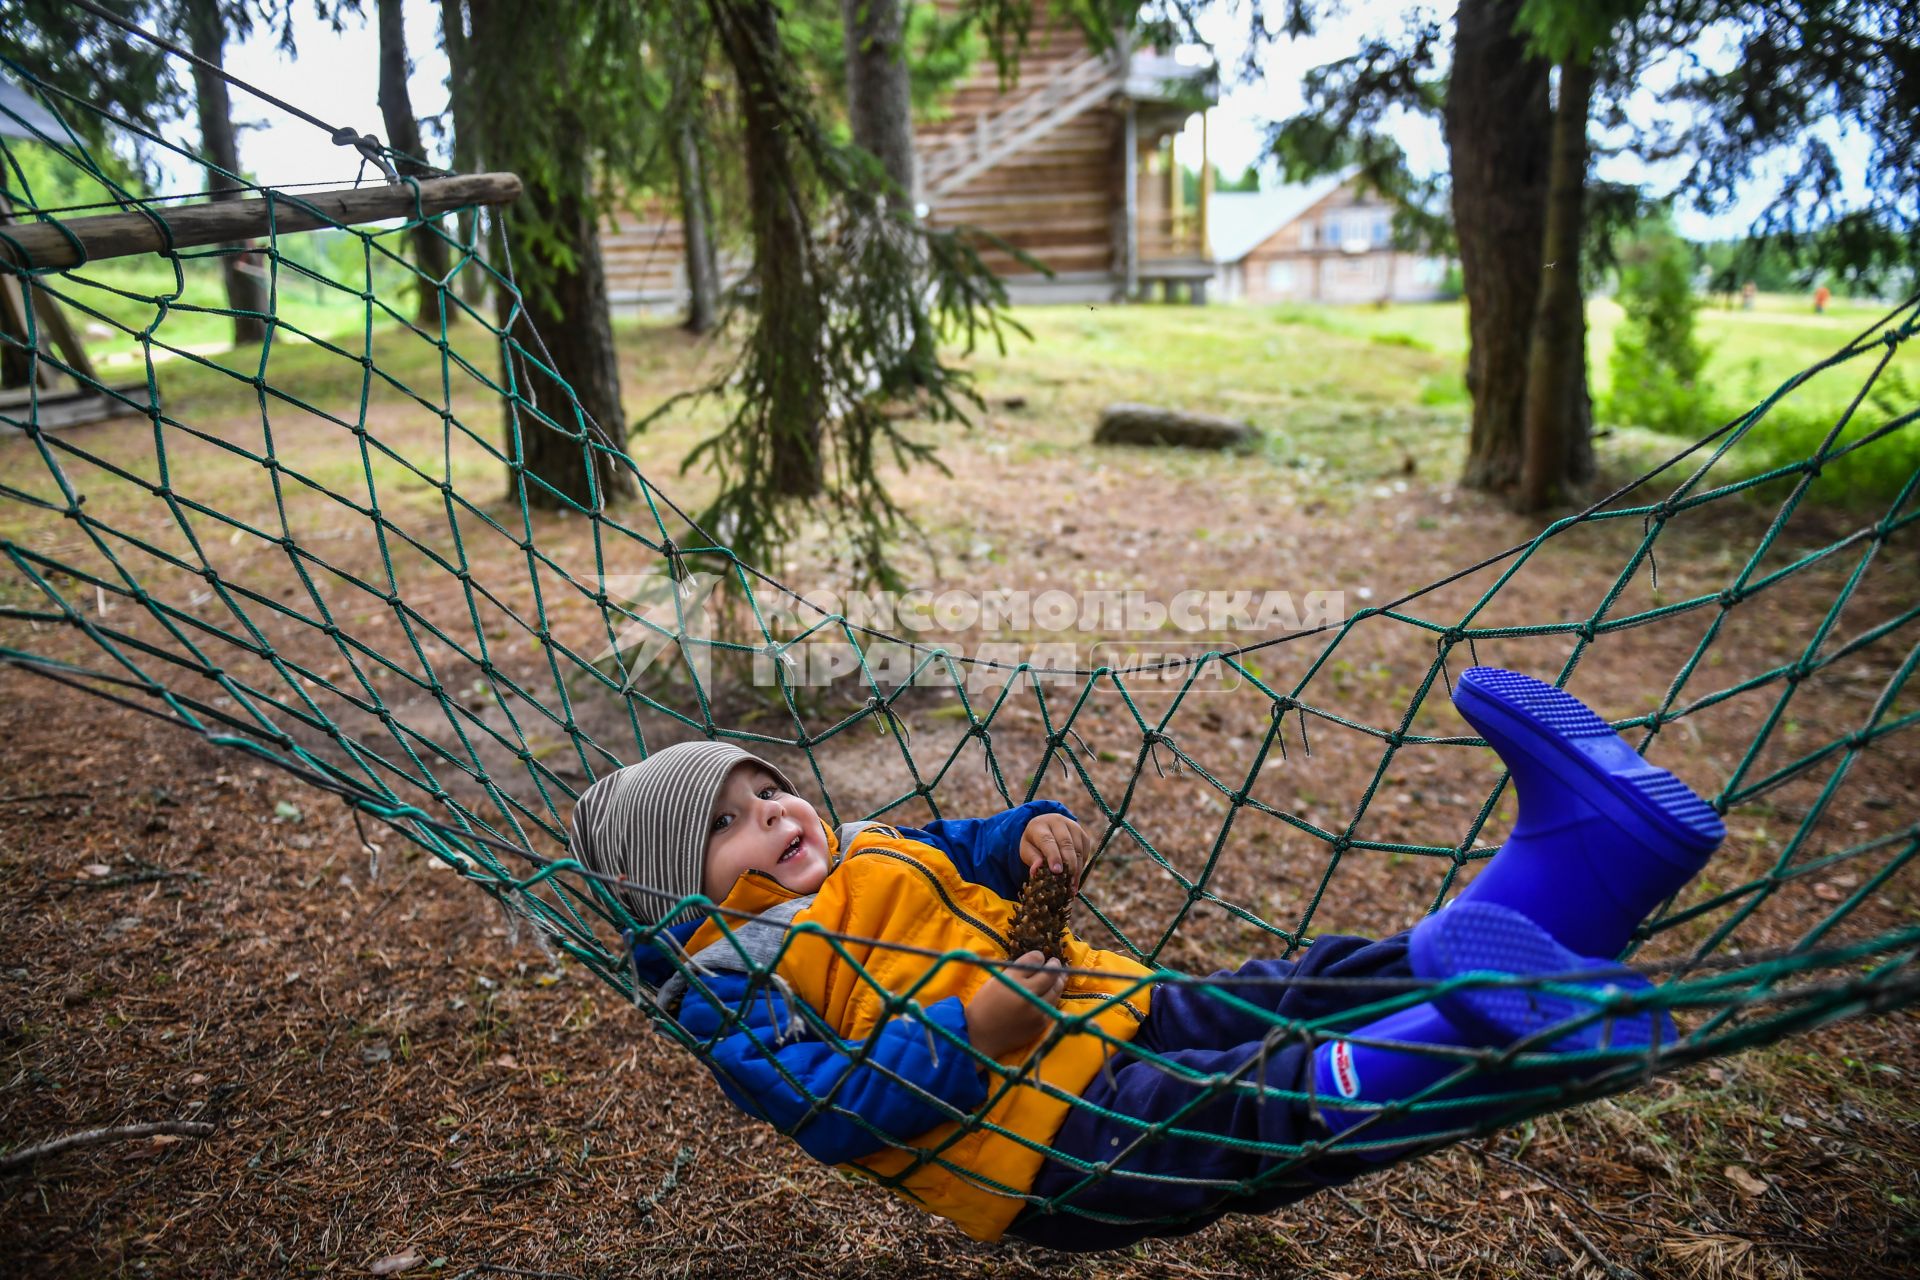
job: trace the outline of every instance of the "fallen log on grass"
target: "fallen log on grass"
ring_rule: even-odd
[[[1109,406],[1103,412],[1093,438],[1095,444],[1165,446],[1219,450],[1245,450],[1256,446],[1260,439],[1259,431],[1247,423],[1215,415],[1182,411],[1138,404],[1121,403]]]

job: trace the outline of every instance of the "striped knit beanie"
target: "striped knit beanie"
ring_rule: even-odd
[[[662,891],[664,897],[617,889],[637,920],[648,925],[660,921],[677,899],[699,893],[702,886],[705,853],[715,804],[727,774],[738,764],[750,762],[763,766],[786,791],[794,790],[783,771],[730,743],[695,741],[671,745],[595,781],[577,800],[571,820],[571,846],[574,856],[592,871]]]

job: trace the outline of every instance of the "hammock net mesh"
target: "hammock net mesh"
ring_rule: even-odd
[[[1294,955],[1321,934],[1405,928],[1470,880],[1512,820],[1509,780],[1447,702],[1450,679],[1476,660],[1524,670],[1574,691],[1728,818],[1728,845],[1628,948],[1682,1028],[1679,1043],[1626,1053],[1580,1084],[1514,1093],[1490,1127],[1845,1016],[1908,1005],[1920,988],[1920,838],[1912,766],[1920,706],[1912,344],[1920,309],[1905,303],[1743,415],[1592,506],[1498,556],[1329,621],[1160,647],[1110,663],[999,660],[804,599],[702,530],[567,399],[526,389],[543,356],[503,329],[491,297],[519,300],[508,260],[457,211],[424,222],[449,246],[450,275],[426,280],[409,262],[414,221],[308,232],[48,270],[4,256],[6,393],[0,400],[0,656],[19,667],[147,712],[292,773],[400,833],[506,907],[557,960],[585,965],[696,1054],[704,1052],[636,980],[626,947],[654,936],[565,847],[571,802],[590,781],[665,744],[702,736],[735,742],[816,786],[825,818],[911,825],[1049,796],[1070,805],[1099,845],[1075,908],[1077,932],[1176,983],[1253,954]],[[4,183],[13,226],[164,208],[87,138],[129,127],[9,66],[37,110],[5,110]],[[574,502],[522,464],[536,435],[632,473],[639,496],[614,505]],[[228,350],[222,269],[235,260],[268,283],[264,342]],[[1774,427],[1800,398],[1839,381],[1847,391],[1809,446],[1784,450]],[[1273,1044],[1326,1038],[1430,995],[1411,982],[1403,994],[1319,1023],[1273,1022]],[[54,306],[100,353],[91,377],[48,338]],[[205,185],[249,183],[152,134],[146,141]],[[111,422],[63,428],[57,409],[75,391],[109,402]],[[1275,1151],[1261,1182],[1295,1178],[1326,1144]],[[1393,1150],[1358,1124],[1335,1147]],[[823,652],[840,667],[825,686],[802,678]],[[281,209],[304,207],[299,191],[252,189]],[[1244,1077],[1201,1083],[1210,1091],[1277,1087]],[[1548,609],[1515,582],[1559,582]],[[1465,1054],[1450,1085],[1482,1068]],[[1086,1018],[1056,1011],[1059,1035]]]

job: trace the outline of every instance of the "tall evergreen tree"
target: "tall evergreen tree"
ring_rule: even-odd
[[[471,98],[466,9],[464,0],[439,0],[442,49],[448,61],[448,114],[452,120],[452,161],[455,172],[466,173],[482,170],[476,136],[478,126]],[[459,271],[461,295],[468,305],[478,308],[484,303],[487,279],[482,271],[469,268]],[[459,213],[457,241],[463,246],[477,244],[478,213],[470,209]]]
[[[791,126],[801,92],[782,46],[776,0],[709,0],[708,8],[718,39],[738,82],[755,260],[757,342],[780,347],[780,354],[761,362],[764,446],[751,455],[753,464],[764,463],[765,473],[742,478],[766,493],[804,501],[820,495],[824,482],[822,439],[829,377],[820,366],[828,316],[824,292],[807,277],[813,232],[809,216],[810,192],[797,166],[796,145]],[[753,516],[748,517],[745,532],[753,532]]]
[[[718,326],[721,282],[714,240],[713,215],[707,179],[707,166],[697,121],[688,114],[672,120],[676,181],[680,199],[685,274],[688,284],[688,312],[683,326],[693,334],[705,334]]]
[[[1541,303],[1541,252],[1544,245],[1552,142],[1549,63],[1530,54],[1524,36],[1513,29],[1521,0],[1463,0],[1457,14],[1452,67],[1444,113],[1450,160],[1450,199],[1467,303],[1470,340],[1467,380],[1474,410],[1464,479],[1472,486],[1508,493],[1518,484],[1524,466],[1527,382],[1531,365],[1531,342]],[[1561,404],[1568,430],[1585,436],[1586,405]]]
[[[1571,488],[1591,478],[1591,408],[1586,369],[1586,326],[1582,280],[1589,156],[1588,132],[1596,80],[1596,63],[1610,48],[1617,24],[1631,18],[1644,0],[1526,0],[1516,24],[1529,34],[1529,52],[1552,60],[1557,69],[1557,87],[1550,128],[1550,154],[1541,265],[1542,283],[1529,345],[1519,481],[1513,490],[1512,505],[1523,513],[1540,510],[1569,496]]]
[[[822,510],[840,533],[855,576],[887,579],[889,541],[911,523],[892,498],[881,465],[935,462],[933,450],[883,409],[886,399],[913,387],[923,414],[953,420],[980,403],[965,370],[941,354],[938,336],[946,333],[967,346],[1003,335],[1005,293],[962,234],[926,228],[886,196],[899,189],[868,150],[836,141],[786,38],[787,10],[773,0],[705,0],[718,48],[733,74],[752,247],[752,324],[736,362],[704,390],[729,393],[734,409],[726,424],[687,460],[714,469],[722,491],[702,520],[744,559],[761,562],[795,534],[808,511]]]
[[[421,177],[433,172],[433,167],[424,162],[420,132],[407,86],[411,68],[406,41],[402,0],[378,0],[377,15],[379,59],[378,98],[390,148],[401,154],[395,165],[403,176]],[[451,266],[447,242],[431,225],[420,225],[411,234],[415,260],[420,276],[417,299],[417,322],[423,329],[437,333],[443,315],[436,282],[445,279]],[[449,323],[458,318],[458,308],[447,307],[444,316]]]
[[[718,264],[708,149],[710,141],[707,126],[714,105],[707,81],[712,29],[703,9],[691,5],[675,7],[664,59],[668,93],[664,114],[670,135],[673,182],[678,194],[682,228],[684,269],[688,290],[688,308],[683,327],[695,335],[710,332],[720,324],[721,279]]]
[[[119,28],[62,0],[0,0],[0,54],[55,91],[52,105],[96,152],[106,142],[107,115],[120,116],[149,131],[180,115],[186,100],[165,52],[148,43],[131,39]],[[170,23],[169,0],[95,0],[101,7],[129,22],[154,30]],[[100,110],[69,110],[62,95],[69,95]]]
[[[227,82],[220,74],[230,23],[237,22],[242,32],[250,25],[244,9],[223,5],[220,0],[182,0],[181,17],[191,51],[204,63],[192,66],[195,106],[204,157],[211,166],[207,178],[214,201],[238,199],[243,188],[238,178],[241,168]],[[257,265],[249,261],[245,245],[226,244],[220,260],[236,346],[258,343],[266,336],[266,316],[270,307],[269,289]]]
[[[1588,53],[1570,53],[1559,65],[1557,91],[1550,132],[1550,161],[1541,265],[1542,280],[1530,339],[1521,446],[1522,466],[1512,505],[1524,513],[1538,510],[1566,496],[1569,487],[1591,477],[1591,404],[1586,381],[1586,327],[1581,280],[1586,169],[1588,162],[1587,124],[1593,86],[1593,68]]]
[[[497,321],[523,355],[508,370],[515,394],[506,405],[509,452],[524,459],[524,475],[513,475],[510,484],[536,506],[594,505],[633,493],[632,471],[621,463],[627,434],[597,224],[604,205],[638,170],[661,131],[645,86],[633,73],[631,60],[646,38],[646,13],[637,5],[596,0],[466,0],[465,65],[455,124],[490,167],[515,171],[525,182],[525,194],[497,225],[511,230],[511,253],[520,291],[496,290]]]
[[[910,210],[915,192],[911,78],[905,42],[907,14],[902,0],[841,0],[847,75],[847,110],[854,142],[878,159],[891,184],[887,198],[897,208]]]
[[[1432,214],[1434,188],[1413,181],[1384,127],[1395,109],[1441,111],[1447,126],[1450,199],[1468,303],[1473,430],[1464,480],[1531,508],[1569,491],[1589,467],[1587,379],[1578,275],[1561,271],[1567,244],[1599,245],[1643,193],[1598,185],[1587,175],[1587,130],[1599,118],[1623,141],[1617,149],[1692,161],[1668,196],[1708,211],[1723,210],[1747,192],[1763,166],[1786,153],[1800,156],[1755,229],[1800,244],[1832,270],[1872,273],[1920,256],[1920,47],[1920,19],[1913,7],[1880,0],[1646,0],[1461,0],[1449,52],[1435,23],[1416,17],[1400,33],[1369,37],[1357,53],[1308,74],[1305,110],[1274,129],[1275,147],[1295,175],[1356,162],[1416,214]],[[1868,137],[1873,150],[1864,203],[1853,208],[1835,156],[1816,126],[1834,119]],[[1650,124],[1624,107],[1657,66],[1670,83],[1659,95],[1673,116]],[[1313,30],[1325,5],[1289,0],[1287,32]],[[1733,46],[1726,59],[1693,56],[1708,41]],[[1561,93],[1549,92],[1558,65]]]

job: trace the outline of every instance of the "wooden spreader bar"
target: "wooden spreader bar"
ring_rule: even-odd
[[[246,240],[260,235],[349,226],[396,217],[436,214],[468,206],[508,204],[522,194],[522,181],[513,173],[484,173],[418,181],[418,196],[412,183],[347,188],[308,194],[207,202],[186,206],[77,218],[54,223],[22,223],[0,226],[0,268],[59,269],[105,259]]]

